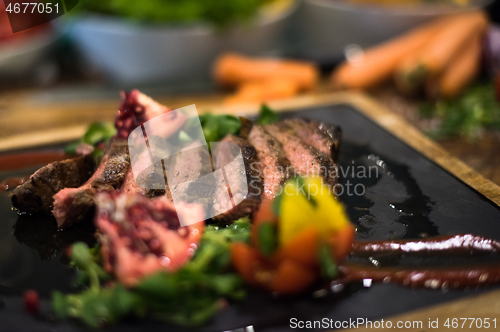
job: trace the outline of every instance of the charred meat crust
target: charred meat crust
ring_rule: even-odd
[[[198,180],[208,174],[212,173],[212,167],[209,152],[206,146],[198,146],[198,144],[193,144],[181,153],[178,153],[168,158],[164,161],[166,166],[169,196],[176,196],[177,199],[181,199],[186,202],[202,202],[205,204],[210,204],[206,200],[210,197],[210,193],[213,189],[213,185],[209,180],[208,183],[196,182],[186,187],[182,185],[183,183]]]
[[[257,153],[258,163],[257,167],[263,179],[263,199],[273,199],[280,188],[289,177],[290,176],[289,172],[291,164],[284,151],[281,143],[272,136],[260,125],[254,125],[251,130],[248,136],[248,140],[254,147]]]
[[[50,214],[53,207],[54,199],[54,195],[61,190],[65,188],[74,188],[80,186],[88,180],[92,174],[95,168],[94,158],[90,153],[84,156],[80,156],[75,158],[51,163],[41,168],[34,173],[27,182],[15,188],[11,196],[13,206],[24,212],[32,213],[41,212]]]
[[[261,195],[263,191],[262,177],[259,171],[255,166],[258,161],[256,149],[244,138],[232,135],[228,135],[220,142],[228,142],[238,145],[241,150],[244,163],[244,170],[239,170],[240,172],[244,172],[246,176],[248,188],[248,192],[241,202],[224,213],[212,218],[214,222],[228,223],[253,213],[257,210],[261,202]],[[231,176],[230,172],[226,172],[226,176]],[[225,165],[224,161],[220,164]]]
[[[115,139],[110,144],[97,170],[85,184],[77,188],[67,188],[60,191],[54,197],[54,207],[53,212],[59,228],[64,228],[81,221],[87,216],[94,212],[95,204],[95,195],[101,191],[112,191],[119,187],[123,181],[130,165],[127,143],[127,140]]]
[[[292,173],[296,173],[297,175],[308,176],[314,175],[323,177],[327,185],[333,188],[337,182],[338,178],[335,166],[330,156],[323,152],[306,143],[300,138],[292,127],[283,122],[275,124],[266,125],[265,129],[281,143],[285,152],[286,156],[290,161],[294,170]]]
[[[333,162],[337,161],[341,137],[341,131],[340,127],[332,125],[328,125],[324,123],[300,118],[293,118],[284,120],[285,123],[294,129],[297,135],[306,143],[312,146],[318,150],[327,154],[332,158]]]

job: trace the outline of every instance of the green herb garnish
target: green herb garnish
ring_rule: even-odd
[[[264,125],[277,122],[279,118],[278,114],[276,113],[269,107],[265,104],[262,104],[260,110],[258,120],[257,118],[257,123],[261,125]]]
[[[103,155],[105,146],[116,133],[116,128],[112,122],[97,122],[90,125],[86,132],[80,141],[68,145],[65,149],[65,153],[76,153],[76,150],[79,144],[83,143],[88,144],[94,147],[94,157],[97,159]]]
[[[240,119],[234,116],[230,115],[215,115],[210,113],[206,113],[199,116],[205,138],[207,142],[217,142],[229,134],[236,134],[239,132],[241,125]]]
[[[182,326],[194,326],[202,324],[216,313],[223,305],[222,299],[240,299],[245,296],[243,281],[238,275],[230,272],[230,246],[233,241],[248,241],[250,225],[249,218],[243,218],[226,227],[211,225],[207,226],[194,257],[183,267],[174,273],[159,272],[144,279],[133,288],[126,288],[117,282],[111,286],[103,287],[102,282],[110,277],[103,271],[99,247],[90,249],[82,242],[73,245],[71,257],[72,263],[85,278],[78,278],[88,282],[89,287],[80,293],[65,295],[59,292],[53,292],[52,305],[56,318],[63,319],[69,317],[79,319],[91,327],[98,327],[115,324],[125,316],[148,317],[155,319],[168,321]]]
[[[433,137],[439,139],[456,136],[462,136],[471,140],[477,138],[483,129],[500,130],[500,105],[496,99],[494,83],[481,83],[473,86],[467,89],[462,96],[452,100],[443,100],[432,103],[423,104],[420,109],[421,116],[428,118],[437,118],[440,122],[438,128],[430,131],[429,134]]]
[[[277,230],[277,226],[269,222],[265,222],[260,225],[258,234],[259,240],[259,248],[263,255],[269,257],[275,252],[278,247]]]
[[[333,257],[330,247],[327,244],[323,243],[319,245],[318,259],[319,263],[322,277],[326,279],[333,279],[337,278],[338,274],[337,266]]]

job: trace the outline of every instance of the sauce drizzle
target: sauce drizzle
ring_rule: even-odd
[[[366,278],[374,282],[395,283],[406,286],[438,289],[476,287],[496,284],[500,282],[500,264],[484,265],[455,266],[419,268],[378,267],[368,265],[344,263],[338,267],[342,278],[334,283],[363,282]],[[379,254],[405,254],[415,256],[425,255],[429,256],[438,254],[453,257],[465,255],[488,254],[500,254],[500,242],[480,236],[468,234],[444,236],[413,240],[358,242],[353,243],[353,256],[368,257]]]
[[[352,254],[363,257],[386,253],[397,254],[430,255],[440,254],[443,255],[471,255],[481,253],[496,253],[500,252],[500,242],[480,236],[468,234],[462,235],[443,236],[412,240],[379,241],[367,242],[356,241],[353,245],[353,249]]]

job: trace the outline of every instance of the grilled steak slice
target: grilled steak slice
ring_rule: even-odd
[[[257,154],[258,162],[256,166],[263,179],[263,193],[262,197],[265,199],[273,199],[279,191],[284,182],[288,179],[291,164],[286,155],[281,144],[260,125],[254,125],[251,130],[248,136],[248,141],[255,147]]]
[[[60,191],[54,196],[54,204],[53,213],[59,228],[65,228],[84,219],[88,215],[94,211],[96,193],[100,191],[111,191],[120,186],[124,179],[130,165],[127,144],[127,140],[115,139],[110,144],[97,170],[85,184],[77,188],[67,188]]]
[[[137,193],[149,197],[153,197],[162,195],[166,195],[171,199],[170,192],[166,183],[163,168],[161,161],[151,165],[151,157],[149,148],[145,145],[138,148],[134,153],[129,151],[131,165],[126,174],[123,182],[119,189],[121,192],[128,193]],[[147,140],[151,143],[152,139],[156,140],[160,138],[154,137]],[[163,141],[164,146],[168,144]],[[165,153],[167,151],[159,150]],[[129,149],[131,148],[129,144]]]
[[[212,166],[210,156],[206,146],[196,146],[199,144],[195,144],[180,153],[174,155],[164,160],[168,185],[172,197],[175,196],[174,201],[183,201],[188,203],[193,202],[198,202],[206,206],[211,206],[211,197],[213,197],[214,186],[213,177],[204,177],[212,173]],[[198,180],[190,185],[186,183]]]
[[[298,118],[291,119],[286,119],[284,122],[295,130],[296,134],[306,143],[312,146],[318,150],[325,153],[330,156],[335,163],[336,163],[340,144],[341,134],[341,129],[337,126],[324,124],[324,123],[315,121]]]
[[[13,206],[24,212],[32,213],[43,212],[50,214],[53,207],[54,199],[53,197],[56,193],[65,188],[74,188],[80,186],[88,180],[95,168],[95,164],[92,154],[78,157],[71,159],[51,163],[39,169],[32,175],[28,181],[14,189],[11,198]]]
[[[324,178],[326,184],[333,188],[337,181],[338,177],[336,168],[329,155],[316,149],[299,138],[294,130],[284,122],[274,124],[266,125],[265,129],[281,143],[285,152],[286,156],[290,161],[293,167],[292,175],[311,176],[320,176]]]
[[[226,142],[234,144],[240,148],[243,161],[243,166],[239,163],[231,163],[234,159],[231,153],[227,153],[226,149],[217,149],[213,152],[218,164],[223,167],[225,176],[230,187],[233,205],[235,206],[227,211],[212,218],[215,222],[231,222],[247,215],[251,214],[257,210],[261,202],[261,195],[263,191],[262,177],[257,167],[258,161],[257,153],[254,147],[246,140],[240,137],[232,135],[228,135],[220,142]],[[241,182],[241,176],[246,177],[247,183]],[[242,195],[245,191],[247,195]]]

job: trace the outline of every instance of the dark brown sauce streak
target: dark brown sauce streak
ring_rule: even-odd
[[[485,286],[500,283],[500,264],[490,265],[480,265],[465,267],[456,266],[452,267],[407,268],[367,266],[347,263],[339,266],[339,271],[341,275],[339,282],[344,283],[363,281],[365,279],[370,279],[374,282],[390,282],[413,287],[442,288],[460,288]],[[414,255],[431,255],[438,254],[450,256],[471,255],[485,253],[500,253],[500,242],[479,236],[466,234],[462,235],[445,236],[414,240],[359,242],[354,242],[352,254],[359,256],[370,256],[378,254],[392,253]]]
[[[471,255],[481,253],[500,253],[500,242],[480,236],[467,234],[463,235],[442,236],[415,240],[378,241],[370,242],[362,242],[358,241],[353,243],[353,248],[352,255],[364,257],[379,254],[390,253],[420,255],[434,255],[438,254],[449,255]]]
[[[464,268],[454,267],[439,269],[435,268],[429,269],[402,269],[394,267],[389,267],[379,268],[367,266],[346,264],[339,266],[339,270],[343,277],[339,280],[341,283],[358,282],[366,279],[370,279],[374,282],[397,283],[405,286],[435,288],[460,288],[486,286],[495,284],[500,281],[500,265],[488,266],[476,266]]]

